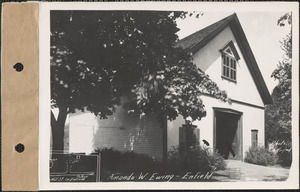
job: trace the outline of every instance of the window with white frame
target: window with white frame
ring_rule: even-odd
[[[235,82],[237,81],[237,60],[239,60],[239,57],[237,52],[232,41],[231,41],[225,45],[223,49],[220,50],[220,51],[222,55],[222,78]]]

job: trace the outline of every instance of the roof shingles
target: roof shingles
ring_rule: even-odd
[[[192,49],[199,43],[208,36],[218,29],[220,26],[225,25],[232,19],[235,14],[233,14],[223,19],[208,26],[186,37],[176,43],[176,47],[181,47],[184,49]]]

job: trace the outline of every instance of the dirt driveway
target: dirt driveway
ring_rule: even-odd
[[[218,171],[214,174],[213,179],[215,179],[219,181],[285,181],[288,177],[289,173],[289,169],[284,168],[280,167],[269,167],[251,164],[240,161],[234,160],[226,160],[227,164],[227,169],[224,171]]]

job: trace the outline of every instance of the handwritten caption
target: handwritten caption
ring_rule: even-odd
[[[213,171],[204,173],[198,172],[197,173],[187,172],[183,174],[178,175],[174,174],[170,174],[152,173],[144,173],[142,172],[138,173],[134,173],[134,172],[130,174],[124,175],[117,173],[111,174],[107,179],[107,181],[164,181],[168,182],[174,180],[179,180],[186,181],[193,180],[191,181],[198,180],[209,180],[212,176],[214,173],[214,169]]]

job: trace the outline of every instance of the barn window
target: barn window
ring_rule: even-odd
[[[223,54],[223,60],[222,65],[223,63],[222,68],[223,68],[222,73],[222,77],[223,77],[230,80],[236,81],[236,62],[235,58],[232,57],[226,54]]]
[[[222,55],[222,78],[235,82],[237,81],[237,61],[239,60],[239,56],[236,50],[232,41],[231,41],[225,45],[220,51]]]
[[[197,127],[197,126],[185,124],[180,127],[179,130],[179,146],[182,150],[186,151],[190,148],[199,144],[200,132],[200,131]]]
[[[258,145],[258,130],[254,129],[252,130],[251,131],[251,146],[253,147],[257,147]]]

